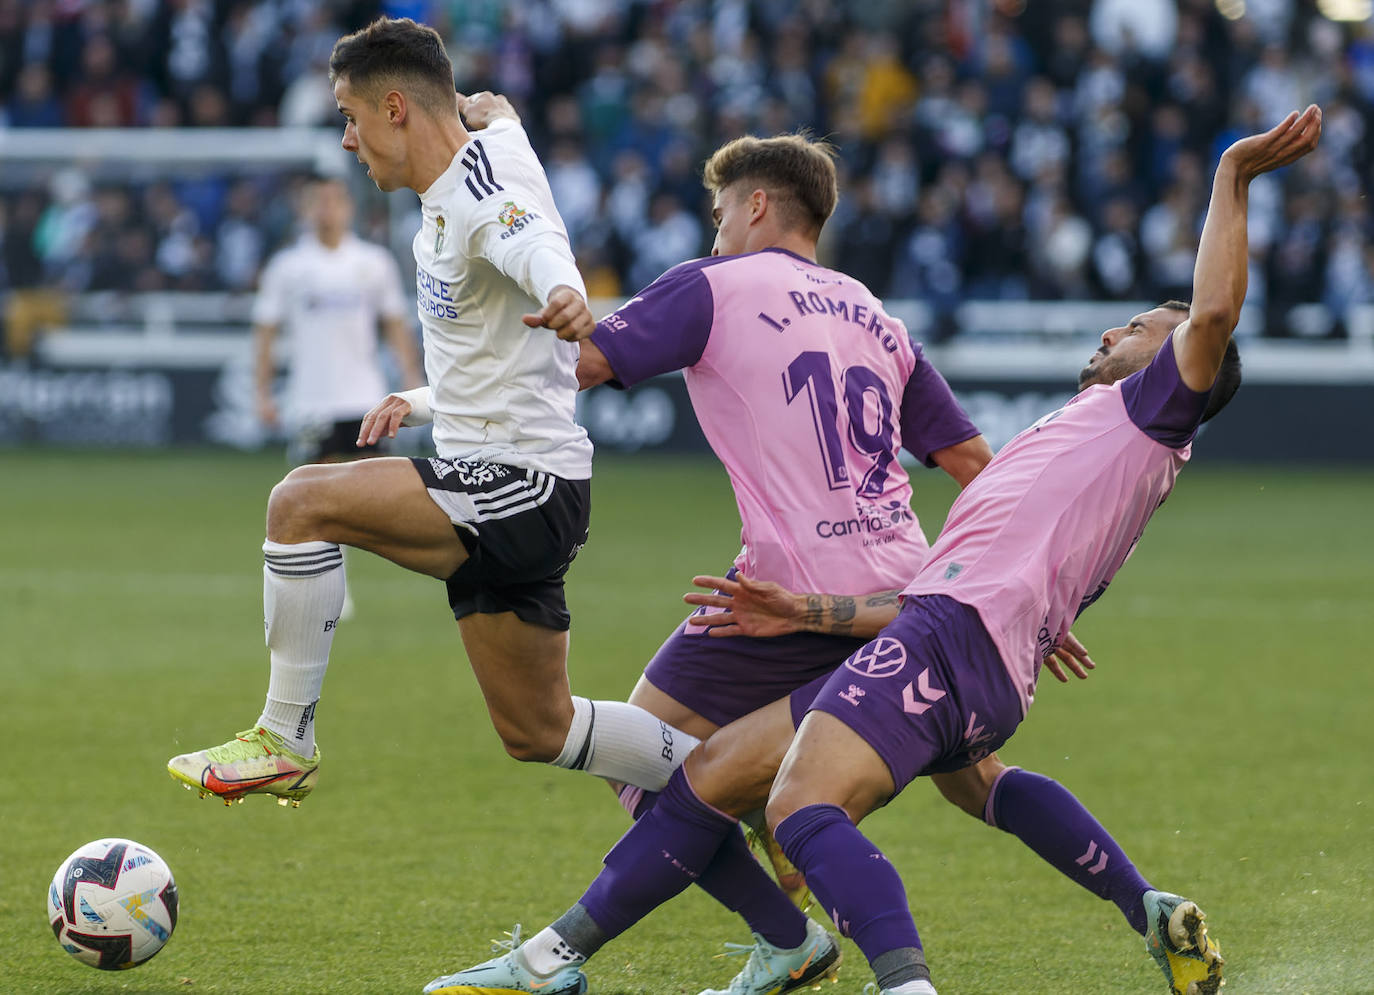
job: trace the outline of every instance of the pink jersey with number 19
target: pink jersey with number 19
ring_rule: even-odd
[[[1042,659],[1063,639],[1075,617],[1100,597],[1131,553],[1153,513],[1162,504],[1191,454],[1191,443],[1210,393],[1192,391],[1181,381],[1171,334],[1148,367],[1110,386],[1091,386],[1011,440],[957,498],[925,565],[903,592],[908,595],[943,594],[976,609],[1021,697],[1023,709],[1030,707]]]
[[[682,369],[699,425],[730,476],[742,521],[742,549],[734,565],[748,576],[776,582],[793,590],[851,594],[902,587],[928,555],[928,546],[910,506],[911,485],[896,453],[903,447],[931,466],[933,453],[978,434],[938,373],[925,360],[905,329],[860,282],[778,248],[749,254],[695,260],[675,267],[599,323],[592,340],[608,358],[617,386],[628,387],[654,375]]]

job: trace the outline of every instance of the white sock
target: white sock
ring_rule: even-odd
[[[564,968],[584,963],[587,958],[573,950],[560,935],[550,927],[546,927],[534,937],[524,943],[518,948],[518,952],[531,972],[542,977],[547,977]]]
[[[355,608],[353,599],[351,595],[351,585],[345,582],[345,593],[339,616],[340,621],[352,620],[354,614]],[[344,559],[344,571],[346,579],[347,561],[349,557],[349,547],[339,547]]]
[[[337,544],[321,541],[285,544],[264,541],[264,615],[267,645],[270,651],[271,669],[266,704],[257,724],[281,735],[291,749],[309,758],[315,750],[315,712],[328,662],[329,653],[346,590],[341,552]]]
[[[894,988],[885,990],[886,995],[939,995],[929,980],[917,979],[901,984]]]
[[[660,720],[640,707],[621,702],[588,699],[573,696],[574,716],[562,753],[552,763],[561,767],[584,770],[595,775],[651,791],[661,790],[673,772],[700,741]]]

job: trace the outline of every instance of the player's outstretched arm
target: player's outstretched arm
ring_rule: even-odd
[[[689,624],[708,628],[712,636],[734,636],[769,637],[804,631],[843,636],[868,637],[876,634],[896,616],[899,606],[898,591],[892,590],[857,596],[794,593],[773,582],[758,581],[739,574],[733,579],[702,575],[693,578],[693,583],[711,593],[692,592],[683,596],[686,603],[723,610],[690,616]]]
[[[1212,388],[1230,337],[1237,323],[1247,290],[1248,255],[1247,216],[1249,184],[1259,175],[1289,165],[1315,149],[1321,134],[1322,111],[1312,104],[1304,112],[1292,112],[1272,130],[1237,141],[1223,153],[1214,176],[1213,188],[1195,265],[1190,319],[1175,331],[1174,346],[1183,383],[1197,392]]]

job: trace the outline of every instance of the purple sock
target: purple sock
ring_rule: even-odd
[[[805,919],[750,855],[735,820],[699,800],[679,767],[654,803],[606,856],[603,870],[578,902],[609,938],[619,935],[658,906],[696,882],[726,906],[744,915],[753,930],[775,945],[791,949],[805,941]]]
[[[776,948],[793,949],[806,941],[806,916],[797,908],[752,855],[742,832],[737,829],[727,835],[720,848],[697,882],[700,887],[727,908],[741,915],[753,930]]]
[[[804,874],[812,892],[844,935],[852,937],[871,964],[880,956],[895,950],[922,947],[909,909],[904,886],[895,868],[850,820],[839,806],[817,804],[803,807],[781,822],[773,832],[786,855]]]
[[[1016,836],[1051,865],[1087,890],[1117,905],[1134,930],[1143,935],[1147,926],[1142,896],[1150,887],[1118,844],[1074,795],[1051,778],[1018,768],[1008,768],[994,782],[985,809],[985,822]]]
[[[753,930],[775,947],[791,949],[806,941],[806,918],[776,885],[750,852],[742,832],[737,830],[726,834],[719,848],[695,883],[724,906],[742,916]],[[653,809],[660,794],[626,786],[619,794],[620,801],[636,822]],[[701,804],[693,792],[692,801]]]

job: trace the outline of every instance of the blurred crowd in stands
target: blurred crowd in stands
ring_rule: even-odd
[[[823,244],[823,259],[865,281],[884,297],[922,299],[944,317],[963,299],[1157,299],[1188,297],[1195,249],[1214,162],[1229,142],[1313,101],[1325,108],[1324,138],[1318,153],[1251,188],[1252,300],[1265,306],[1268,334],[1291,334],[1285,315],[1296,302],[1322,302],[1338,320],[1354,305],[1374,301],[1374,136],[1374,22],[1333,23],[1308,0],[567,0],[391,0],[323,3],[304,0],[0,0],[0,131],[52,127],[340,126],[326,72],[333,41],[379,14],[414,17],[438,27],[449,45],[460,90],[495,89],[513,98],[542,157],[593,295],[627,293],[683,259],[709,252],[712,234],[699,178],[701,162],[717,144],[744,133],[773,134],[805,127],[839,147],[842,197]],[[39,186],[0,187],[0,288],[48,285],[71,291],[110,289],[251,289],[265,256],[291,234],[293,178],[273,172],[113,183],[66,168]]]

